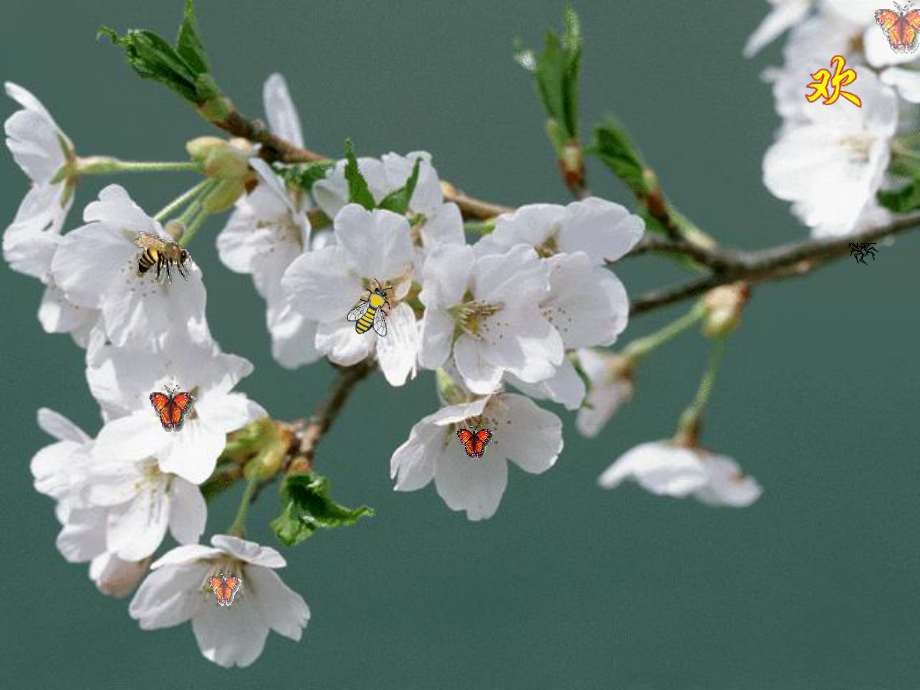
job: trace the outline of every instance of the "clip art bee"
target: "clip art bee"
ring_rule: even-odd
[[[377,288],[372,292],[368,289],[369,296],[361,304],[350,311],[347,316],[347,320],[356,322],[356,333],[361,334],[366,333],[372,325],[377,334],[383,338],[387,333],[387,327],[382,306],[383,304],[390,305],[386,298],[388,290],[392,290],[391,286],[383,288],[376,279]]]
[[[138,258],[138,276],[143,276],[153,265],[157,266],[156,281],[160,280],[161,270],[164,266],[167,279],[171,284],[170,264],[174,264],[182,277],[187,280],[187,275],[183,268],[191,259],[190,254],[176,243],[169,241],[148,233],[140,233],[134,244],[143,250]]]

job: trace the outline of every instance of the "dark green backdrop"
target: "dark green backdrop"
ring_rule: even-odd
[[[618,454],[637,443],[671,434],[678,413],[694,393],[707,348],[691,334],[651,359],[641,373],[638,399],[590,443],[566,420],[565,450],[556,468],[536,479],[515,469],[497,517],[479,525],[449,511],[431,489],[395,495],[388,477],[389,456],[420,417],[436,409],[430,374],[399,390],[375,380],[363,386],[322,446],[317,462],[344,503],[373,505],[378,516],[354,528],[320,534],[287,555],[285,579],[307,599],[314,616],[300,645],[272,635],[261,659],[250,669],[223,670],[200,657],[189,625],[153,633],[140,631],[123,602],[98,595],[81,565],[69,565],[57,554],[52,503],[32,490],[28,459],[49,441],[34,423],[38,406],[55,407],[95,434],[101,421],[83,378],[82,352],[65,336],[46,336],[35,318],[42,287],[0,267],[3,415],[0,665],[6,687],[395,688],[907,688],[920,686],[917,634],[920,506],[917,464],[917,237],[906,236],[865,266],[846,260],[804,280],[760,287],[728,352],[705,432],[706,444],[738,459],[766,487],[762,499],[748,510],[711,509],[690,501],[660,500],[630,485],[610,494],[595,487],[596,477]],[[565,200],[530,81],[510,57],[514,36],[536,45],[545,27],[559,25],[560,1],[224,2],[201,0],[198,15],[218,80],[246,114],[260,114],[261,83],[272,70],[286,73],[311,148],[335,153],[350,136],[362,154],[429,149],[441,175],[474,193],[509,204]],[[582,111],[587,123],[613,111],[629,126],[677,204],[715,237],[749,248],[800,238],[805,232],[761,183],[761,159],[778,121],[759,71],[780,58],[776,45],[753,63],[741,59],[742,44],[767,9],[767,2],[577,2],[586,35]],[[187,138],[211,132],[188,107],[161,86],[136,79],[115,47],[93,39],[98,25],[149,27],[173,36],[182,2],[6,0],[0,29],[0,74],[35,91],[84,154],[103,153],[139,160],[180,159]],[[263,306],[248,279],[220,266],[212,242],[220,223],[211,221],[195,240],[194,255],[207,277],[209,323],[224,349],[252,359],[257,370],[241,387],[280,419],[306,415],[320,400],[332,374],[325,363],[290,375],[269,358]],[[190,177],[119,178],[149,211],[187,187]],[[620,270],[633,294],[682,274],[650,257]],[[0,165],[0,217],[10,220],[27,184],[7,154]],[[272,544],[266,525],[278,508],[271,490],[253,506],[251,536]],[[209,534],[226,528],[238,499],[238,493],[210,507]],[[600,169],[590,169],[594,192],[626,203],[623,189]],[[372,453],[348,429],[370,414],[378,425]],[[629,335],[639,335],[679,313],[677,309],[637,320]],[[83,184],[69,227],[99,186]],[[2,118],[15,109],[4,99]]]

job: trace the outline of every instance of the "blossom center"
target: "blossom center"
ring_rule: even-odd
[[[482,339],[483,323],[500,311],[503,306],[476,300],[472,300],[453,307],[448,311],[461,331],[477,339]]]
[[[867,133],[862,133],[841,138],[838,142],[848,153],[851,162],[864,164],[868,162],[870,157],[870,151],[876,138]]]

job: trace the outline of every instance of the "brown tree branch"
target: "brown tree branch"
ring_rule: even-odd
[[[295,423],[290,451],[292,455],[287,467],[288,472],[306,471],[312,469],[316,448],[339,414],[357,384],[369,375],[375,369],[376,364],[365,360],[353,366],[339,369],[339,373],[331,388],[330,394],[314,415],[304,422]]]
[[[752,283],[804,275],[850,253],[850,244],[873,242],[902,233],[920,226],[920,214],[913,214],[899,219],[887,225],[867,230],[860,233],[830,240],[805,240],[759,251],[745,252],[703,249],[694,246],[692,255],[680,241],[649,238],[640,242],[634,252],[638,254],[649,252],[687,255],[712,269],[712,274],[680,286],[654,290],[632,301],[630,311],[633,316],[685,300],[701,294],[717,286],[741,280]]]

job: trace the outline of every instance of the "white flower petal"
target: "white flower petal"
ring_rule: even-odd
[[[226,434],[241,428],[258,418],[267,416],[265,410],[242,393],[229,393],[227,394],[210,394],[202,397],[195,409],[201,422],[207,426],[212,432]]]
[[[140,579],[147,570],[149,563],[146,559],[138,562],[125,561],[110,553],[104,553],[92,559],[89,572],[90,577],[95,583],[101,593],[119,598],[127,597],[135,588]]]
[[[344,320],[346,315],[359,301],[364,292],[356,276],[346,262],[343,250],[336,245],[304,254],[297,258],[287,269],[282,280],[282,288],[289,296],[292,306],[309,319],[322,322],[337,319]]]
[[[164,431],[157,418],[155,411],[152,409],[141,411],[107,422],[99,432],[93,450],[93,456],[103,460],[113,458],[125,461],[137,461],[154,455],[169,444],[171,439],[168,432]]]
[[[327,355],[330,361],[343,366],[351,366],[365,359],[374,350],[378,336],[373,330],[363,334],[358,334],[353,323],[342,318],[341,321],[320,324],[317,330],[316,339],[316,348]]]
[[[37,421],[38,425],[44,432],[60,441],[71,441],[78,444],[84,444],[90,441],[90,437],[71,421],[62,415],[48,408],[42,408],[37,411]]]
[[[106,550],[114,553],[120,558],[131,561],[137,561],[152,555],[159,546],[166,533],[170,509],[165,483],[160,483],[141,490],[134,499],[123,505],[111,509],[108,515],[106,538]]]
[[[498,398],[498,404],[505,422],[500,428],[492,429],[494,435],[487,452],[496,452],[512,461],[528,473],[538,474],[544,472],[553,466],[563,447],[562,422],[555,414],[541,408],[524,395],[506,394]]]
[[[303,139],[300,120],[296,109],[291,99],[285,79],[280,73],[272,73],[263,85],[263,106],[270,129],[275,134],[298,147],[303,146]]]
[[[139,623],[142,630],[152,630],[178,625],[198,615],[204,609],[201,588],[209,568],[206,562],[167,567],[152,572],[146,577],[129,605],[129,615]],[[167,558],[175,549],[166,554]]]
[[[416,364],[420,343],[419,330],[412,307],[404,303],[393,309],[387,321],[387,336],[380,338],[377,343],[377,357],[382,371],[388,383],[393,386],[402,386],[408,378],[414,378],[416,371]]]
[[[463,333],[457,340],[454,346],[454,357],[457,369],[463,379],[464,384],[473,393],[484,395],[490,394],[497,389],[502,377],[502,370],[491,363],[483,357],[481,349],[473,338]]]
[[[245,667],[250,665],[262,654],[269,630],[261,618],[253,603],[246,596],[239,596],[231,607],[207,606],[193,618],[193,631],[200,650],[205,658],[223,667]]]
[[[169,531],[178,543],[196,543],[205,530],[207,515],[207,507],[206,502],[198,486],[194,485],[179,477],[175,477],[171,481],[169,492]]]
[[[274,631],[295,641],[299,641],[310,617],[309,607],[301,596],[289,588],[273,570],[258,566],[249,566],[246,570],[247,579],[245,585],[249,588],[249,592],[257,595],[253,600],[264,622]]]
[[[150,569],[155,570],[162,568],[169,568],[213,560],[221,557],[224,553],[223,549],[210,547],[199,544],[186,544],[172,549],[152,564]]]
[[[714,506],[747,507],[752,504],[760,497],[762,490],[758,482],[752,477],[744,475],[736,462],[728,457],[722,456],[709,455],[706,459],[706,465],[709,472],[709,482],[693,494],[698,500],[706,504]]]
[[[561,251],[569,253],[584,251],[596,264],[617,260],[629,252],[642,237],[644,233],[644,223],[640,217],[631,213],[625,207],[593,196],[584,200],[569,204],[566,208],[566,216],[559,234],[559,247]]]
[[[159,465],[162,472],[175,474],[197,485],[205,481],[212,473],[216,465],[217,459],[226,445],[226,433],[213,430],[200,420],[189,418],[179,432],[167,432],[173,434],[172,442],[165,459],[161,457]]]
[[[408,221],[404,217],[385,210],[368,211],[357,204],[349,204],[333,219],[337,242],[356,267],[361,276],[385,281],[406,274],[414,258]]]
[[[599,482],[602,487],[609,489],[616,487],[625,479],[632,478],[648,491],[655,494],[682,497],[699,489],[707,483],[709,475],[699,456],[698,451],[674,446],[661,442],[653,442],[639,445],[626,452],[600,476]]]
[[[438,441],[443,438],[444,432],[441,428],[424,420],[414,426],[410,433],[409,439],[395,450],[391,459],[391,478],[396,480],[394,490],[399,491],[412,491],[420,489],[427,485],[434,477],[435,467],[435,458]]]
[[[488,452],[482,458],[471,458],[466,455],[460,443],[448,445],[438,457],[435,480],[437,492],[451,509],[456,511],[465,510],[469,520],[474,521],[490,518],[497,510],[507,483],[507,464],[504,458],[490,456]]]
[[[459,304],[467,290],[472,267],[475,260],[475,253],[471,247],[458,244],[448,244],[435,249],[426,257],[423,275],[423,288],[419,296],[425,307],[441,306],[445,307]]]
[[[429,369],[436,369],[444,364],[450,355],[453,339],[455,323],[446,310],[436,307],[426,307],[426,309],[420,324],[420,337],[419,362],[422,367]]]
[[[269,568],[279,568],[286,566],[286,561],[278,551],[270,547],[260,545],[254,542],[228,535],[219,534],[212,537],[211,542],[214,547],[219,548],[231,555],[252,564]]]

